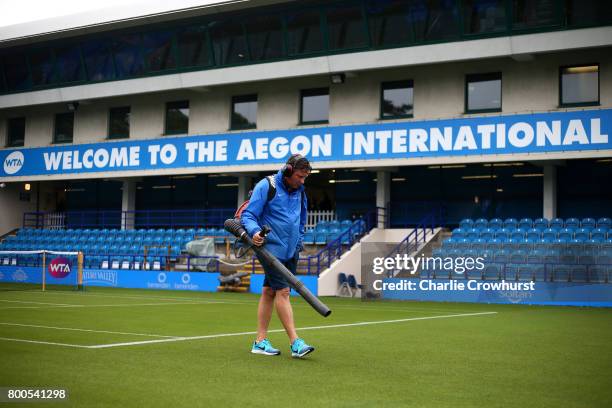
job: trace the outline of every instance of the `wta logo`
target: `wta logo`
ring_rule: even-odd
[[[48,270],[50,275],[56,278],[63,278],[70,274],[72,265],[68,259],[64,257],[57,257],[52,260],[48,266]]]
[[[23,153],[19,151],[14,151],[7,156],[4,160],[3,165],[4,171],[7,175],[11,175],[16,173],[20,171],[24,164],[25,159]]]

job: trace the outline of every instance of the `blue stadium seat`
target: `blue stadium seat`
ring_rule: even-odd
[[[557,239],[558,233],[558,229],[556,228],[552,228],[552,227],[544,230],[542,237],[547,242],[554,242],[555,239]]]
[[[327,240],[327,236],[328,232],[327,228],[321,228],[316,230],[315,231],[315,244],[320,245],[326,244]]]
[[[580,221],[576,218],[569,218],[565,220],[565,227],[568,228],[578,229],[580,226]]]
[[[504,227],[495,231],[495,238],[503,241],[504,242],[511,238],[511,234],[514,229]]]
[[[303,243],[307,245],[312,245],[315,243],[314,236],[314,232],[312,231],[306,231],[304,234]]]
[[[503,228],[503,220],[499,218],[494,218],[490,220],[488,224],[488,228],[500,229]]]
[[[558,239],[565,241],[563,242],[568,242],[574,239],[574,235],[575,229],[573,228],[565,228],[561,230],[560,230],[558,235]]]
[[[482,240],[488,241],[492,240],[494,237],[495,230],[491,228],[487,228],[483,230],[480,230],[480,233],[479,238],[484,239]]]
[[[533,221],[529,218],[523,218],[519,221],[518,228],[525,230],[525,231],[530,229],[533,228]]]
[[[555,218],[551,220],[549,224],[549,227],[552,228],[559,230],[565,227],[564,220],[560,218]]]
[[[612,229],[612,219],[608,218],[599,218],[597,221],[597,227],[600,228]]]
[[[516,229],[518,226],[518,220],[514,218],[508,218],[504,220],[504,224],[503,227],[506,228],[511,229],[509,228]]]
[[[528,231],[521,228],[518,228],[511,233],[511,239],[518,241],[524,239],[526,235],[526,231]]]
[[[585,242],[589,240],[590,238],[590,231],[585,228],[581,228],[576,231],[573,238],[581,242]]]
[[[534,242],[541,239],[542,236],[541,231],[535,228],[532,228],[527,231],[526,238],[531,241]]]
[[[504,266],[503,275],[504,273],[504,279],[510,281],[515,281],[518,279],[519,273],[519,265],[515,264],[507,263]]]
[[[510,254],[510,262],[515,263],[522,263],[526,261],[526,252],[523,250],[518,250],[513,253]]]
[[[501,277],[502,265],[496,264],[486,264],[484,269],[483,278],[483,279],[488,280],[499,280]]]
[[[586,265],[573,265],[570,269],[570,280],[573,282],[587,282],[589,278]]]
[[[538,249],[534,249],[527,254],[527,262],[530,263],[543,263],[544,261],[545,252],[542,250]]]
[[[483,218],[478,218],[474,223],[474,228],[480,229],[484,229],[488,227],[488,222],[487,220]]]
[[[486,244],[486,249],[488,250],[495,251],[500,250],[503,248],[503,244],[505,241],[504,239],[496,238],[495,238],[491,240]]]
[[[580,223],[581,228],[589,228],[594,229],[596,226],[596,220],[593,218],[583,218]]]
[[[457,239],[461,239],[466,237],[466,231],[462,228],[457,228],[452,231],[452,237]]]
[[[464,229],[469,229],[473,228],[474,224],[474,221],[471,219],[467,218],[460,221],[460,227]]]
[[[479,238],[480,232],[480,230],[476,228],[471,228],[473,229],[468,230],[466,237],[472,241],[474,241]]]
[[[533,225],[534,227],[535,228],[544,230],[545,229],[549,228],[549,220],[545,218],[539,218],[535,220]]]
[[[606,228],[598,227],[591,232],[591,239],[595,240],[598,242],[603,242],[605,241],[607,237],[608,231]]]

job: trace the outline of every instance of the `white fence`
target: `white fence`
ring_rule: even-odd
[[[309,211],[307,219],[306,228],[313,228],[318,222],[323,221],[333,221],[337,219],[335,211]]]
[[[44,229],[64,229],[65,225],[65,213],[48,213],[44,215]]]

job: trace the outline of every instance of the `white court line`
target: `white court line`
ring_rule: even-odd
[[[200,336],[182,337],[174,337],[165,339],[161,339],[133,342],[116,343],[93,345],[79,345],[63,343],[57,343],[31,340],[0,337],[1,340],[52,345],[90,349],[100,349],[139,345],[161,343],[204,339],[248,335],[253,335],[258,332],[253,331],[245,332],[218,334]],[[475,316],[496,314],[499,312],[480,312],[478,313],[456,314],[451,315],[420,317],[401,319],[378,321],[361,322],[331,325],[321,326],[314,326],[298,328],[297,330],[315,330],[346,327],[359,326],[382,324],[406,322],[410,321],[427,320],[447,318]],[[275,329],[268,332],[283,332],[285,329]]]
[[[24,327],[39,328],[58,330],[89,332],[111,334],[129,335],[136,336],[154,337],[167,338],[173,338],[177,336],[170,336],[154,334],[150,334],[127,332],[108,331],[102,330],[85,329],[77,328],[72,328],[49,326],[41,325],[25,324],[5,322],[0,322],[0,325]]]
[[[210,304],[210,302],[180,302],[176,303],[144,303],[140,304],[136,303],[129,304],[101,304],[97,305],[75,304],[48,304],[48,306],[16,306],[4,307],[0,308],[0,310],[15,309],[40,309],[63,308],[85,308],[108,307],[119,307],[142,306],[157,306],[180,305],[207,304]]]
[[[34,304],[45,305],[58,305],[67,306],[71,304],[59,303],[40,302],[30,301],[24,301],[12,300],[8,300],[0,299],[1,302],[14,303]]]
[[[412,321],[437,319],[486,315],[497,314],[497,312],[481,312],[477,313],[457,314],[450,315],[420,317],[390,320],[361,322],[351,323],[297,328],[296,330],[315,330],[359,326],[374,325],[381,324],[396,323]],[[133,342],[115,343],[88,346],[88,348],[94,349],[98,349],[129,346],[148,344],[195,340],[235,336],[250,335],[258,334],[255,330],[249,332],[245,332],[218,334],[211,335],[184,337],[177,337],[169,339],[162,339]],[[268,330],[268,332],[284,332],[284,329]]]
[[[132,295],[128,296],[114,295],[83,293],[76,293],[66,292],[59,293],[36,291],[19,292],[17,293],[39,294],[64,296],[62,295],[82,296],[135,299],[150,299],[174,301],[184,301],[187,305],[191,301],[201,301],[202,303],[219,304],[248,305],[256,305],[259,301],[258,299],[251,301],[243,301],[207,300],[203,300],[207,298],[175,297],[166,297],[144,296]],[[333,305],[333,309],[356,310],[389,311],[399,311],[435,313],[463,312],[468,313],[472,311],[452,309],[443,309],[439,308],[433,309],[426,307],[422,309],[416,308],[405,308],[358,306],[353,306]],[[305,308],[312,307],[306,304],[292,303],[292,307]]]
[[[0,337],[0,340],[12,341],[17,342],[21,342],[39,344],[53,345],[60,346],[79,348],[90,348],[90,346],[62,343],[50,342],[21,339],[20,339]]]

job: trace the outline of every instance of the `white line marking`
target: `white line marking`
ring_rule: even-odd
[[[248,305],[255,305],[259,302],[258,298],[252,301],[236,301],[214,300],[210,298],[184,297],[166,297],[144,296],[132,295],[128,296],[84,293],[58,292],[24,291],[14,293],[43,294],[46,296],[55,295],[61,296],[65,295],[93,297],[123,298],[128,299],[149,299],[175,301],[181,301],[187,304],[191,301],[201,301],[202,303],[219,304]],[[333,305],[333,309],[358,310],[389,311],[411,311],[431,313],[447,313],[456,311],[461,312],[470,313],[470,311],[453,309],[445,309],[437,308],[433,309],[426,307],[422,309],[416,308],[385,307],[365,306],[353,306]],[[301,308],[310,308],[311,306],[294,302],[291,306]]]
[[[60,303],[38,302],[30,301],[7,300],[1,299],[0,299],[1,302],[14,303],[34,304],[45,305],[60,305],[65,306],[70,304]]]
[[[359,326],[395,323],[423,320],[439,319],[446,318],[474,316],[498,314],[496,312],[481,312],[477,313],[457,314],[438,316],[433,316],[398,319],[393,320],[375,321],[361,322],[320,326],[314,326],[298,328],[297,330],[314,330],[335,328]],[[205,339],[247,335],[253,335],[257,333],[255,330],[249,332],[245,332],[218,334],[200,336],[184,337],[177,337],[169,339],[162,339],[133,342],[104,344],[88,346],[88,348],[97,349],[138,345],[160,343],[182,341]],[[276,329],[274,330],[269,330],[269,332],[283,332],[285,329]]]
[[[31,343],[40,344],[52,345],[69,347],[82,348],[91,348],[91,346],[77,345],[73,344],[61,343],[51,342],[22,339],[0,337],[0,340],[19,342]]]
[[[73,304],[50,304],[47,306],[16,306],[6,307],[0,308],[0,310],[13,309],[41,309],[64,308],[79,308],[112,307],[119,307],[142,306],[156,306],[179,305],[206,304],[210,304],[210,302],[180,302],[176,303],[145,303],[139,304],[135,303],[131,304],[103,304],[99,305]]]
[[[59,330],[75,331],[86,332],[103,333],[108,334],[116,334],[138,336],[154,337],[167,338],[174,338],[177,336],[171,336],[152,334],[135,333],[131,332],[125,332],[109,331],[88,329],[60,327],[40,325],[26,324],[4,322],[0,322],[0,325],[25,327],[50,329]]]

